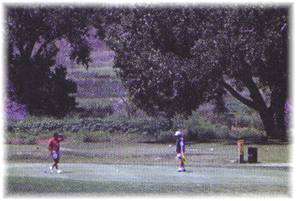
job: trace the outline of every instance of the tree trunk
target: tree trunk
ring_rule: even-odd
[[[282,114],[277,115],[277,120],[276,118],[277,124],[277,126],[280,133],[281,131],[281,139],[284,140],[288,140],[288,135],[286,126],[285,121],[285,115],[281,113]]]
[[[285,115],[284,108],[280,109],[282,110],[276,112],[275,115],[275,120],[278,132],[279,132],[281,136],[280,135],[280,139],[284,140],[288,140],[287,129],[285,118],[286,118]]]
[[[278,118],[274,118],[277,117],[270,111],[266,111],[266,110],[264,111],[260,111],[259,114],[261,118],[262,122],[268,138],[270,139],[274,139],[287,140],[287,138],[286,131],[281,129],[280,126],[282,126],[282,124],[278,122]]]
[[[275,119],[278,129],[281,133],[283,141],[284,140],[288,140],[287,129],[286,123],[285,120],[286,116],[285,115],[285,111],[286,97],[285,97],[278,100],[279,104],[279,105],[275,113]]]
[[[285,107],[287,96],[285,91],[282,91],[275,88],[272,93],[271,96],[271,102],[270,111],[272,111],[273,117],[275,123],[277,128],[277,132],[280,134],[279,139],[286,140],[287,140],[287,134],[285,118]]]
[[[235,90],[232,86],[228,84],[224,81],[222,83],[224,87],[231,95],[244,104],[249,107],[255,110],[259,113],[261,119],[268,138],[273,139],[288,140],[287,135],[285,121],[285,113],[284,109],[286,98],[285,96],[280,96],[283,98],[279,98],[280,92],[274,93],[273,94],[271,102],[271,106],[268,108],[256,84],[253,80],[251,76],[246,73],[242,77],[244,82],[250,93],[250,98],[243,97],[242,95]]]
[[[260,112],[259,113],[260,117],[262,121],[263,125],[268,137],[270,138],[274,138],[276,135],[275,126],[276,128],[276,126],[273,119],[273,114],[272,116],[271,112],[266,111],[262,111]]]

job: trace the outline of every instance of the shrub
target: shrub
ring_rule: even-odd
[[[102,131],[98,132],[90,132],[80,133],[80,137],[82,138],[82,142],[87,143],[92,143],[103,142],[107,142],[111,141],[111,139],[110,135],[112,135],[108,132],[105,132]]]
[[[31,144],[36,144],[37,138],[36,136],[32,135],[27,135],[27,136],[23,138],[23,144],[28,144],[33,145]]]
[[[264,138],[265,136],[264,132],[255,128],[243,127],[244,128],[238,127],[233,127],[230,134],[230,137],[236,139],[241,139],[254,138],[252,139],[260,138]]]
[[[77,108],[74,110],[74,114],[77,114],[79,118],[94,117],[105,118],[105,117],[110,115],[114,112],[112,106],[104,106],[106,107],[101,107],[89,109],[81,108]]]
[[[190,140],[205,141],[215,139],[225,139],[228,137],[229,131],[228,127],[224,125],[218,124],[214,124],[201,118],[197,112],[194,112],[192,115],[185,123],[186,129],[187,127],[189,131],[188,138]]]
[[[230,131],[228,127],[224,125],[215,125],[215,130],[214,128],[215,136],[219,139],[225,139],[229,137],[229,135]]]
[[[175,142],[176,140],[175,136],[174,135],[173,136],[174,132],[169,130],[170,131],[162,131],[157,135],[156,140],[157,142],[164,143]]]
[[[120,117],[96,118],[72,118],[68,117],[63,119],[45,118],[37,118],[33,117],[26,120],[17,122],[10,122],[6,129],[12,132],[19,132],[34,133],[38,134],[46,132],[52,132],[56,131],[61,132],[88,132],[103,131],[124,133],[131,132],[131,133],[144,134],[152,136],[156,136],[159,132],[169,130],[170,128],[170,124],[168,120],[163,119],[141,118],[135,118],[129,119]]]
[[[15,133],[7,132],[5,136],[5,142],[8,144],[36,144],[37,138],[38,137],[34,134],[32,134],[24,132],[17,132]]]
[[[238,131],[230,131],[227,126],[220,124],[208,121],[201,117],[198,112],[195,112],[186,120],[180,116],[175,118],[170,121],[164,118],[151,118],[147,117],[137,118],[132,118],[109,116],[105,118],[81,118],[76,116],[72,117],[69,116],[62,119],[58,119],[46,117],[39,118],[31,117],[23,121],[15,122],[12,121],[8,122],[7,130],[11,133],[22,133],[22,135],[27,135],[38,136],[51,133],[56,131],[59,132],[68,132],[81,137],[82,141],[87,142],[94,142],[102,140],[107,140],[112,137],[110,135],[104,139],[102,133],[112,134],[117,133],[134,134],[144,138],[155,139],[160,142],[170,142],[175,140],[173,133],[175,132],[179,125],[184,125],[189,131],[187,139],[191,141],[198,141],[200,142],[219,139],[236,138],[247,136],[262,136],[264,132],[258,129],[254,128]],[[31,140],[26,136],[27,142],[33,143],[33,136]]]

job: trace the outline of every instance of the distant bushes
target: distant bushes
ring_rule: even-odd
[[[62,119],[46,118],[38,119],[40,118],[31,118],[24,121],[16,122],[12,122],[8,124],[7,129],[10,132],[18,132],[16,131],[24,132],[37,133],[58,131],[67,132],[75,132],[73,133],[82,132],[86,132],[103,131],[114,132],[131,133],[148,134],[153,135],[158,133],[163,130],[169,130],[170,126],[168,121],[163,119],[151,119],[147,118],[143,119],[137,119],[133,118],[131,119],[123,118],[119,118],[110,117],[105,119],[99,118],[66,118]]]
[[[243,139],[257,141],[266,141],[267,139],[267,137],[264,131],[255,128],[249,127],[233,127],[231,130],[229,137],[229,139],[237,140],[238,139]]]
[[[111,134],[108,132],[98,131],[100,132],[86,132],[80,133],[80,134],[79,138],[80,137],[82,142],[87,143],[91,143],[106,142],[110,142],[111,140]]]
[[[244,127],[251,127],[256,128],[263,129],[263,127],[262,122],[260,118],[257,114],[255,115],[238,114],[236,114],[235,117],[233,124],[237,126]]]
[[[213,140],[246,139],[262,140],[266,140],[265,132],[255,123],[256,119],[254,121],[254,117],[248,119],[249,115],[245,118],[239,118],[235,120],[239,121],[243,121],[239,123],[238,122],[237,127],[232,127],[231,129],[227,126],[216,122],[216,123],[206,120],[197,112],[193,112],[193,114],[186,120],[181,118],[175,119],[173,128],[176,129],[178,125],[182,125],[188,129],[188,133],[187,140],[201,142],[205,142]],[[168,136],[166,136],[165,133],[161,133],[163,139],[172,139]],[[245,124],[241,123],[244,121]]]
[[[204,142],[215,140],[221,140],[247,138],[259,138],[264,137],[264,133],[262,130],[251,127],[234,127],[230,130],[227,126],[220,124],[208,121],[201,117],[198,112],[194,112],[190,118],[186,120],[182,118],[175,118],[170,121],[164,118],[133,118],[110,116],[103,118],[82,118],[78,116],[67,117],[62,119],[48,118],[41,118],[31,117],[27,120],[16,122],[9,122],[7,126],[7,130],[13,139],[16,138],[23,139],[24,143],[34,143],[34,137],[54,132],[67,132],[72,134],[70,135],[79,135],[82,142],[98,142],[104,138],[106,142],[111,140],[110,133],[113,136],[119,133],[132,134],[149,141],[152,142],[162,142],[162,143],[175,141],[174,133],[180,125],[188,129],[188,133],[187,140],[191,141]]]
[[[91,109],[85,108],[81,108],[79,107],[72,111],[73,114],[78,115],[78,117],[83,118],[89,117],[96,118],[94,117],[104,118],[108,116],[113,114],[114,111],[112,106],[106,106],[104,107],[100,107]]]
[[[16,139],[19,140],[21,139],[22,143],[27,144],[29,139],[44,135],[50,136],[54,132],[62,132],[71,133],[71,135],[79,135],[82,142],[94,142],[99,141],[95,139],[102,139],[102,135],[108,135],[108,133],[120,133],[137,134],[138,137],[142,136],[146,139],[149,138],[153,141],[155,141],[156,137],[162,132],[170,129],[170,124],[168,120],[162,119],[151,119],[147,118],[143,119],[139,119],[115,118],[83,118],[85,119],[77,118],[66,118],[62,119],[46,118],[40,118],[32,117],[26,120],[18,122],[12,122],[8,123],[7,128],[7,142],[9,143]]]
[[[15,132],[10,132],[6,133],[5,138],[5,142],[8,144],[36,144],[37,140],[37,135],[35,134],[24,132],[17,131]]]
[[[188,135],[188,139],[191,140],[202,141],[206,141],[216,139],[226,139],[228,136],[230,131],[229,130],[227,126],[219,124],[214,124],[209,121],[204,120],[203,118],[199,116],[197,112],[194,112],[190,118],[184,122],[186,129],[187,127],[189,132]]]

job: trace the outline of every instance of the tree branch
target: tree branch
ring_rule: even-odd
[[[18,49],[20,55],[24,56],[25,53],[24,52],[23,44],[21,43],[16,42],[16,46]]]
[[[241,76],[240,75],[241,79],[248,89],[250,93],[250,96],[253,101],[253,102],[256,106],[258,108],[261,110],[266,110],[268,109],[264,99],[252,77],[250,67],[245,64],[245,70]],[[248,72],[246,69],[249,69]]]
[[[247,106],[252,108],[256,110],[258,110],[258,109],[252,100],[248,99],[244,97],[240,94],[228,84],[224,81],[222,81],[222,83],[225,89],[234,97],[241,102]]]
[[[36,55],[36,56],[40,55],[41,51],[46,49],[47,46],[51,43],[55,42],[57,39],[58,38],[54,38],[54,39],[47,41],[43,42],[39,48],[38,49],[34,56]]]
[[[35,55],[40,55],[41,51],[45,49],[50,43],[53,43],[59,39],[61,39],[64,35],[64,33],[61,33],[59,34],[49,38],[41,44],[41,45],[36,52]]]

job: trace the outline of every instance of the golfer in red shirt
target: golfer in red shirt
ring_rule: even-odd
[[[58,165],[60,157],[60,142],[64,140],[64,139],[63,135],[56,133],[54,133],[53,138],[52,137],[49,141],[49,145],[48,148],[50,152],[50,154],[54,162],[54,163],[50,168],[50,173],[53,173],[54,166],[56,168],[57,172],[57,173],[61,173],[63,171],[59,170]]]

